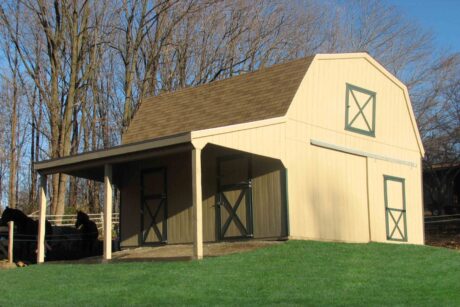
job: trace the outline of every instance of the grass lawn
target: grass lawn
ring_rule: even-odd
[[[460,305],[460,252],[432,247],[385,244],[356,244],[326,243],[307,241],[291,241],[286,243],[251,252],[189,262],[126,263],[90,265],[42,265],[0,272],[0,306],[33,305],[156,305],[160,304],[181,305],[199,304],[252,305],[282,304],[297,305],[426,305],[435,306]]]

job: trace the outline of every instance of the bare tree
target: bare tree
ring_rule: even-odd
[[[431,70],[435,77],[426,85],[427,89],[426,93],[421,100],[417,114],[421,132],[426,150],[426,156],[424,162],[424,167],[430,176],[424,186],[429,191],[428,195],[431,197],[431,201],[438,211],[442,212],[443,208],[450,205],[452,201],[451,196],[454,188],[453,183],[454,178],[460,174],[460,141],[460,53],[441,59]]]
[[[112,146],[120,142],[122,132],[126,130],[143,97],[223,79],[292,59],[320,52],[368,52],[408,85],[427,152],[427,161],[454,160],[458,137],[452,115],[458,103],[454,55],[434,51],[433,36],[393,7],[377,0],[322,1],[166,0],[125,0],[105,1],[83,0],[5,0],[0,5],[0,29],[9,58],[3,54],[4,62],[9,64],[7,78],[2,81],[2,102],[18,117],[10,116],[0,123],[0,136],[3,142],[0,152],[0,191],[8,177],[8,201],[14,204],[16,195],[22,196],[20,202],[35,202],[36,174],[30,170],[34,160],[59,157]],[[85,207],[92,211],[100,211],[100,185],[59,174],[51,179],[51,213],[63,214],[65,207]],[[439,143],[450,145],[440,150]]]

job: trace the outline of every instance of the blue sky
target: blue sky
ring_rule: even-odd
[[[460,0],[385,0],[390,4],[399,8],[408,18],[413,20],[432,32],[436,38],[436,42],[440,48],[452,52],[460,52]]]

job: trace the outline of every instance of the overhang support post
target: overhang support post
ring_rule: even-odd
[[[203,259],[203,236],[202,203],[202,193],[201,170],[201,148],[196,148],[192,150],[192,183],[193,205],[193,232],[194,236],[193,253],[193,259]]]
[[[103,260],[110,260],[112,257],[112,205],[113,207],[112,198],[112,165],[106,164],[104,167],[104,229],[103,227],[104,233],[104,239]]]
[[[37,254],[37,264],[44,263],[45,255],[45,245],[46,223],[46,213],[47,201],[46,197],[47,175],[40,175],[39,195],[38,193],[39,201],[39,220],[38,227]]]
[[[14,221],[10,221],[9,223],[8,221],[8,232],[9,236],[8,245],[8,263],[12,264],[13,262],[13,257],[14,231]]]

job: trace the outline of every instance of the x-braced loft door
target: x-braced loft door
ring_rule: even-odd
[[[146,169],[141,172],[141,244],[144,245],[167,242],[167,218],[168,214],[167,209],[167,177],[166,168],[156,168],[154,169]]]
[[[217,159],[217,185],[218,191],[216,199],[216,218],[217,234],[219,240],[236,238],[244,238],[253,237],[253,223],[252,200],[251,171],[251,160],[249,156],[236,156],[222,157]]]

